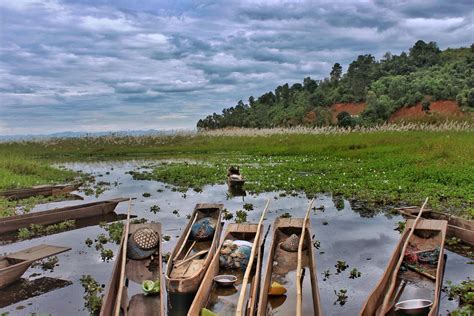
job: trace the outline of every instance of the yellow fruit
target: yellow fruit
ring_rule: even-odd
[[[277,296],[284,295],[287,291],[285,287],[277,282],[273,282],[270,287],[268,294],[269,295],[273,296]]]

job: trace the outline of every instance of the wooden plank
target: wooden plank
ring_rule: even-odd
[[[34,261],[42,259],[51,256],[67,251],[71,249],[70,247],[61,247],[43,244],[33,247],[17,252],[8,255],[7,257],[12,259],[30,261]]]

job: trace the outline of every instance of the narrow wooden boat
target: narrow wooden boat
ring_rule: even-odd
[[[401,252],[415,221],[411,219],[407,220],[406,227],[396,248],[382,277],[366,301],[359,315],[364,316],[383,315],[381,312],[383,301],[390,287],[394,273],[398,274],[395,286],[396,291],[392,293],[389,301],[391,306],[398,302],[413,299],[427,299],[433,302],[429,314],[431,316],[438,315],[439,301],[444,272],[445,259],[444,254],[444,245],[447,228],[447,221],[441,220],[430,220],[420,218],[415,230],[408,242],[407,253],[411,256],[435,249],[439,252],[435,265],[423,264],[422,268],[395,271],[398,262],[403,255]],[[390,311],[384,315],[391,315],[393,312],[393,306]]]
[[[8,190],[0,191],[0,196],[13,200],[22,199],[35,196],[50,196],[55,195],[66,194],[76,190],[83,184],[81,182],[76,184],[52,185],[44,185],[34,186],[29,188],[13,189]]]
[[[467,244],[474,247],[474,221],[452,215],[445,213],[434,211],[429,209],[422,212],[422,217],[428,219],[444,220],[448,221],[447,236],[459,238]],[[415,206],[396,208],[396,210],[406,217],[411,218],[416,218],[419,211],[419,207]]]
[[[60,208],[44,211],[34,212],[26,214],[12,216],[0,218],[0,234],[15,231],[23,227],[27,227],[31,224],[47,225],[56,223],[67,220],[72,220],[95,216],[102,215],[113,212],[118,203],[129,200],[125,198],[117,198],[114,199],[77,205]]]
[[[260,280],[262,257],[262,252],[261,254],[263,236],[262,232],[263,226],[260,226],[259,241],[255,240],[259,224],[228,224],[224,238],[212,260],[190,308],[188,312],[188,316],[200,315],[201,309],[206,308],[220,315],[224,315],[235,314],[241,286],[245,271],[238,269],[229,269],[221,267],[220,262],[220,251],[225,240],[244,240],[253,243],[257,242],[257,256],[255,262],[248,292],[249,294],[246,300],[246,315],[254,315],[256,310]],[[236,287],[223,287],[216,284],[213,279],[216,275],[233,275],[237,277]]]
[[[122,294],[120,291],[121,267],[123,263],[123,250],[127,247],[124,243],[125,238],[123,237],[116,259],[111,277],[107,286],[100,313],[101,316],[110,316],[114,315],[114,310],[119,303],[121,315],[126,316],[138,315],[142,316],[165,315],[164,308],[165,304],[164,293],[164,284],[162,266],[162,258],[161,251],[162,247],[161,236],[161,223],[144,223],[142,224],[129,224],[129,237],[135,232],[142,228],[149,228],[156,232],[159,236],[159,242],[156,253],[150,257],[139,260],[134,260],[126,257],[125,268],[125,273],[122,277],[124,284]],[[146,280],[160,281],[160,290],[159,294],[153,295],[146,295],[142,293],[141,288],[142,282]]]
[[[244,185],[245,181],[245,178],[241,175],[240,170],[239,168],[230,167],[228,170],[227,177],[227,183],[230,189],[231,188],[240,188]]]
[[[221,215],[223,208],[223,204],[197,204],[192,214],[189,222],[170,256],[167,266],[166,279],[166,283],[168,291],[174,293],[196,293],[201,282],[217,249],[222,231]],[[203,241],[193,239],[191,235],[191,229],[194,223],[199,220],[206,217],[210,217],[216,220],[216,225],[214,233],[211,239]]]
[[[60,247],[43,244],[14,253],[0,257],[0,288],[3,288],[19,279],[23,274],[31,265],[35,261],[67,251],[72,248]]]
[[[298,258],[298,252],[292,252],[286,251],[280,247],[281,243],[294,234],[300,237],[304,220],[303,218],[276,218],[273,228],[273,238],[266,264],[266,268],[260,293],[260,297],[258,307],[258,315],[270,315],[274,313],[285,315],[296,315],[296,273]],[[305,230],[304,242],[306,246],[302,253],[302,265],[304,276],[302,281],[303,285],[302,311],[303,315],[322,315],[316,272],[316,263],[313,250],[311,223],[308,223]],[[271,284],[275,281],[286,286],[288,292],[285,296],[270,296],[268,295]]]

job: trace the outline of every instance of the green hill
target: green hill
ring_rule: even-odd
[[[474,107],[474,43],[468,48],[449,48],[441,52],[435,42],[426,43],[420,40],[411,47],[408,53],[403,52],[399,55],[393,55],[388,52],[378,61],[370,54],[359,56],[349,64],[347,72],[343,73],[341,64],[335,63],[328,77],[322,80],[314,80],[310,77],[304,78],[303,83],[285,84],[256,98],[251,96],[245,104],[241,99],[236,106],[225,108],[221,114],[212,114],[197,122],[198,129],[212,129],[228,127],[288,127],[301,125],[318,126],[331,124],[330,106],[337,103],[348,103],[367,102],[367,107],[357,119],[343,112],[338,117],[339,124],[344,126],[357,125],[368,125],[386,121],[393,112],[400,108],[422,102],[424,109],[429,110],[430,102],[438,100],[456,100],[461,107]],[[312,119],[304,119],[311,111]]]

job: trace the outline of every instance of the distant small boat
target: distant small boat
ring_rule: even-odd
[[[427,219],[431,219],[444,220],[448,221],[447,236],[450,237],[455,237],[460,239],[469,245],[474,247],[474,221],[452,215],[445,213],[434,211],[428,209],[422,213],[422,217]],[[415,206],[404,207],[396,208],[396,210],[406,217],[411,218],[416,218],[419,211],[419,207]]]
[[[415,220],[411,219],[407,220],[406,227],[398,244],[390,259],[387,267],[383,275],[374,289],[367,299],[359,315],[360,316],[372,316],[387,315],[390,313],[382,312],[383,302],[388,292],[391,292],[389,300],[389,311],[393,310],[393,306],[397,303],[403,292],[405,282],[410,282],[426,280],[426,284],[431,288],[422,287],[427,290],[424,297],[408,297],[404,299],[424,299],[433,302],[427,315],[431,316],[438,315],[440,293],[443,281],[445,260],[444,251],[444,245],[447,228],[447,221],[441,220],[430,220],[420,218],[413,233],[408,241],[408,245],[412,250],[402,253],[405,244],[414,225]],[[416,268],[417,272],[409,270],[403,272],[401,268],[395,272],[400,260],[404,260],[408,256],[420,256],[421,253],[435,250],[437,255],[435,265],[427,264],[423,264],[423,269]],[[396,274],[396,284],[392,285],[394,274]],[[390,291],[390,287],[399,289],[393,292]]]
[[[129,199],[123,198],[114,199],[71,206],[44,211],[37,212],[0,218],[0,234],[15,231],[23,227],[27,227],[31,224],[35,224],[46,225],[58,223],[67,220],[72,220],[95,216],[100,215],[104,215],[113,211],[120,202],[126,201]]]
[[[0,288],[3,288],[19,279],[23,274],[31,265],[35,261],[67,251],[71,249],[67,247],[60,247],[42,244],[28,249],[0,257]]]
[[[138,230],[144,228],[148,228],[157,233],[159,237],[159,241],[155,255],[144,259],[136,260],[126,257],[125,270],[122,279],[124,283],[122,293],[119,291],[121,275],[121,269],[124,249],[128,249],[126,244],[125,246],[123,237],[116,259],[111,277],[107,287],[100,313],[100,316],[113,316],[118,303],[121,311],[120,315],[126,316],[128,315],[155,316],[165,315],[164,308],[165,303],[164,294],[164,285],[162,265],[162,260],[161,223],[130,224],[127,222],[129,226],[129,237]],[[142,285],[145,280],[160,281],[160,292],[155,295],[146,295],[143,293],[134,293],[131,291],[137,291],[137,287]]]
[[[241,187],[243,186],[245,182],[245,178],[241,175],[239,167],[233,167],[233,166],[228,169],[227,178],[227,183],[230,189],[231,188],[236,188]]]
[[[261,264],[263,259],[263,255],[260,251],[262,246],[263,235],[260,231],[260,237],[258,241],[255,240],[259,224],[228,224],[226,232],[223,241],[228,240],[244,240],[253,243],[257,242],[257,258],[255,264],[254,273],[251,280],[249,294],[246,301],[245,306],[246,315],[254,315],[256,311],[256,307],[258,298],[258,292],[260,285],[260,280]],[[237,276],[237,284],[241,283],[245,272],[237,268],[233,270],[221,268],[220,263],[220,250],[222,247],[222,242],[219,248],[211,262],[192,304],[188,312],[188,316],[196,315],[200,315],[201,309],[206,307],[211,310],[213,310],[212,305],[211,296],[216,296],[211,294],[216,285],[213,277],[222,274],[231,274]],[[233,297],[234,301],[230,301],[232,297],[225,296],[226,303],[235,303],[236,308],[238,296]],[[229,314],[230,311],[214,311],[218,314]],[[261,232],[263,227],[259,227]]]
[[[268,256],[261,289],[257,315],[273,315],[274,311],[274,299],[268,295],[272,282],[278,280],[283,283],[280,279],[284,279],[288,288],[292,288],[296,286],[288,277],[296,274],[298,258],[298,252],[293,252],[285,251],[281,246],[282,243],[294,234],[300,238],[304,221],[304,218],[277,218],[274,223],[273,228],[273,235],[272,242]],[[302,254],[302,265],[303,269],[309,272],[309,276],[311,287],[304,290],[304,293],[308,293],[308,297],[311,297],[311,302],[304,304],[303,315],[322,315],[318,284],[316,274],[316,262],[313,250],[313,245],[311,237],[311,225],[308,223],[305,230],[304,242],[306,247]],[[283,303],[290,306],[283,307],[281,313],[286,314],[296,314],[297,303],[292,299],[291,294],[285,296],[281,296]]]
[[[34,186],[29,188],[13,189],[8,190],[0,191],[0,195],[6,198],[11,200],[15,200],[27,198],[35,196],[46,196],[44,197],[55,195],[66,194],[73,191],[78,189],[83,183],[78,183],[76,184],[52,185],[44,185]]]
[[[188,223],[170,256],[167,266],[166,281],[168,292],[175,293],[195,293],[200,285],[212,259],[218,247],[222,229],[221,216],[224,206],[223,204],[197,204]],[[210,218],[215,220],[215,229],[212,237],[207,240],[194,240],[191,235],[191,231],[194,223],[203,218]]]

